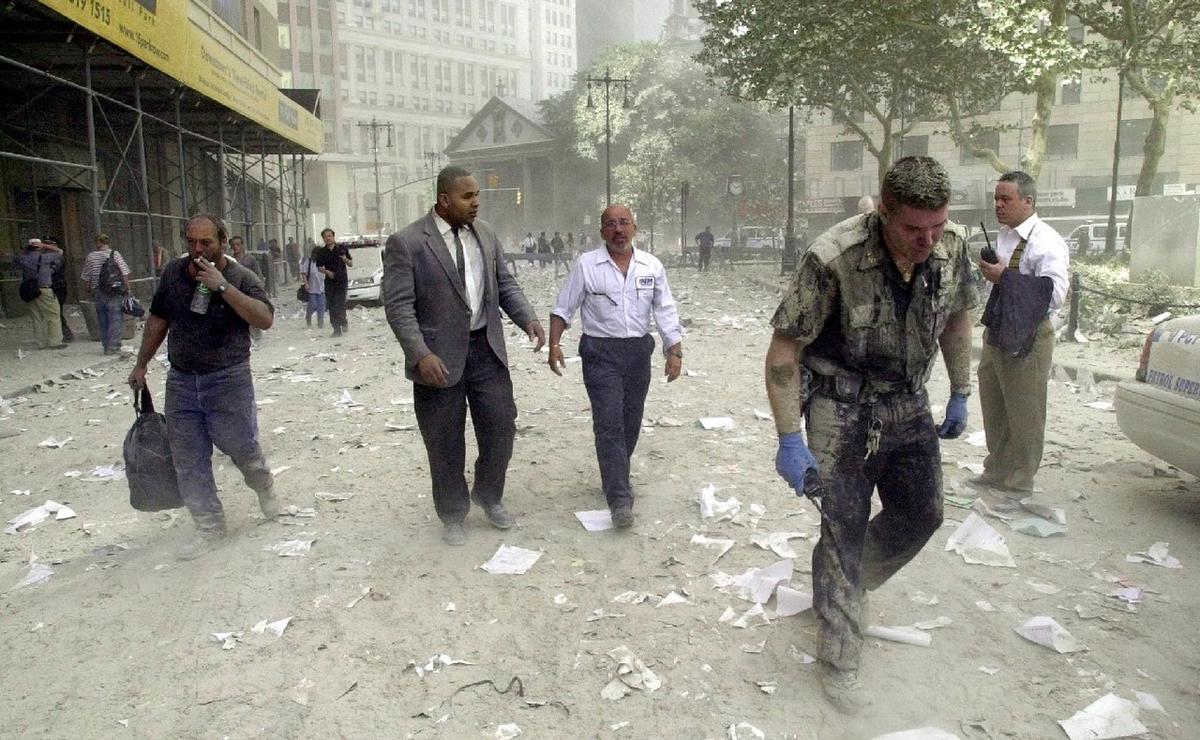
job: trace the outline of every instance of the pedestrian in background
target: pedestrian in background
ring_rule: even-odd
[[[129,269],[121,254],[110,246],[110,238],[104,234],[98,234],[95,240],[94,248],[87,256],[80,276],[85,289],[94,300],[97,320],[104,354],[118,354],[121,349],[124,316],[122,309],[124,298],[129,292]]]
[[[324,329],[326,303],[325,284],[327,271],[319,265],[320,247],[313,247],[309,257],[301,260],[299,267],[301,276],[308,294],[305,317],[307,327],[312,328],[312,315],[317,314],[318,329]]]
[[[334,337],[340,337],[348,328],[346,309],[346,298],[348,287],[348,277],[347,268],[354,263],[347,245],[337,243],[335,232],[329,227],[320,232],[324,242],[319,258],[319,265],[326,270],[326,278],[325,287],[327,306]]]
[[[29,280],[37,280],[38,292],[33,301],[28,301],[35,339],[40,349],[59,349],[65,347],[62,334],[60,306],[52,287],[53,283],[53,274],[62,259],[61,249],[57,245],[44,243],[38,237],[29,240],[20,260],[22,271],[22,282]]]

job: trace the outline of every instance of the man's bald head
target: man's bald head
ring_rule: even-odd
[[[602,213],[600,219],[601,235],[610,251],[623,252],[632,248],[632,240],[637,231],[637,226],[630,209],[626,205],[616,204],[608,206]]]

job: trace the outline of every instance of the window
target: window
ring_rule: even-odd
[[[831,143],[831,171],[846,171],[862,169],[864,143],[860,140],[855,141],[835,142]]]
[[[1060,104],[1067,105],[1074,105],[1081,103],[1081,90],[1082,86],[1080,81],[1063,81],[1060,86]]]
[[[1142,119],[1123,120],[1120,125],[1120,157],[1139,156],[1144,155],[1144,143],[1151,127],[1152,119],[1146,118]]]
[[[976,146],[989,149],[999,153],[1000,137],[999,130],[983,131],[974,137],[974,142]],[[987,164],[987,160],[982,158],[976,157],[971,155],[969,146],[960,146],[960,165]]]
[[[927,156],[929,139],[928,135],[918,135],[916,136],[906,136],[901,139],[895,155],[897,159],[907,156]]]
[[[373,83],[377,82],[377,71],[375,49],[371,48],[366,50],[365,62],[366,64],[366,82]]]
[[[1050,125],[1047,130],[1045,157],[1049,160],[1055,160],[1076,159],[1078,149],[1078,124],[1073,124]]]
[[[355,56],[355,76],[358,81],[366,81],[366,74],[365,51],[362,47],[356,47],[354,52]]]

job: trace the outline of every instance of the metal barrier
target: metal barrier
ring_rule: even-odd
[[[1148,306],[1153,304],[1146,301],[1118,295],[1094,288],[1090,288],[1083,285],[1083,280],[1078,272],[1071,273],[1069,297],[1070,304],[1067,331],[1068,341],[1073,341],[1079,326],[1079,301],[1082,293],[1086,293],[1101,296],[1107,299],[1130,305],[1139,305]],[[1154,303],[1153,305],[1164,309],[1180,309],[1192,311],[1200,311],[1200,304],[1182,304]]]

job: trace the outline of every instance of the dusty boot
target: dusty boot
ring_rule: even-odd
[[[178,559],[185,561],[193,560],[214,549],[226,535],[226,528],[223,514],[215,514],[194,517],[196,528],[194,535],[179,550],[177,554]]]
[[[260,491],[256,491],[261,511],[265,519],[269,521],[275,519],[280,513],[280,506],[277,497],[274,495],[273,488],[268,488]]]
[[[838,670],[828,666],[823,666],[821,674],[821,681],[823,690],[831,704],[844,714],[855,715],[870,707],[873,702],[858,678],[857,670],[845,671]]]

